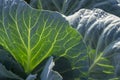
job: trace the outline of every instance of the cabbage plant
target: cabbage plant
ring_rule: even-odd
[[[0,0],[0,58],[0,79],[3,80],[120,80],[120,61],[119,52],[120,47],[119,38],[119,28],[120,22],[119,13],[119,0],[103,0],[105,1],[97,0],[75,0],[77,1],[69,0],[24,0]]]

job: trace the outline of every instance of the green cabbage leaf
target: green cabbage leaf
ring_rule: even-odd
[[[46,11],[42,10],[37,10],[30,7],[27,3],[22,0],[0,0],[0,45],[2,45],[4,49],[5,49],[14,57],[17,62],[21,64],[27,74],[31,73],[39,64],[47,58],[52,55],[57,56],[67,56],[68,52],[73,49],[73,47],[77,46],[79,43],[81,38],[79,33],[69,25],[67,21],[62,16],[62,15],[56,12]],[[72,53],[73,54],[77,52]]]

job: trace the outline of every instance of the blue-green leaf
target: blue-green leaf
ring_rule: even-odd
[[[42,5],[41,0],[31,0],[30,3],[30,4],[33,8],[37,8],[42,9]]]
[[[88,59],[89,63],[88,72],[88,78],[91,80],[98,79],[105,80],[117,78],[120,79],[119,76],[120,76],[119,71],[120,73],[119,66],[119,54],[120,49],[119,45],[120,37],[120,29],[119,31],[120,25],[120,18],[114,15],[108,13],[100,9],[96,9],[90,10],[86,9],[82,9],[80,10],[74,14],[66,18],[69,22],[75,29],[79,31],[83,38],[83,40],[86,45],[88,53]]]
[[[59,73],[55,71],[52,70],[53,66],[54,68],[55,63],[53,61],[53,57],[50,57],[50,58],[47,62],[44,68],[42,73],[41,74],[41,80],[62,80],[63,79]]]
[[[3,66],[0,62],[0,79],[7,79],[5,78],[13,79],[24,80],[21,78],[17,75],[12,72],[7,70],[4,65]]]
[[[35,75],[30,74],[26,79],[27,80],[35,80],[37,78],[37,74],[33,74]]]
[[[49,10],[58,11],[66,15],[70,15],[74,13],[80,9],[86,8],[87,9],[99,8],[104,10],[110,13],[114,14],[118,16],[120,16],[120,10],[119,12],[120,6],[120,1],[118,0],[31,0],[31,4],[38,5],[38,6],[41,5],[37,2],[40,1],[41,1],[42,8],[46,10]],[[37,7],[33,7],[38,9],[40,8],[36,6]]]
[[[26,76],[26,75],[23,69],[19,63],[18,64],[16,60],[15,62],[15,59],[11,56],[9,52],[8,52],[2,48],[0,50],[0,63],[5,66],[5,67],[8,71],[12,71],[11,72],[16,74],[17,75],[18,75],[23,78],[27,77]]]

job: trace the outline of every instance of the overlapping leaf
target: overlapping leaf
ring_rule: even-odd
[[[0,0],[0,43],[5,49],[9,51],[14,58],[24,67],[26,73],[29,73],[37,66],[46,58],[51,55],[55,55],[57,56],[61,55],[62,56],[66,56],[69,52],[71,50],[77,45],[78,45],[81,38],[78,32],[71,28],[67,22],[59,13],[47,11],[38,11],[32,8],[28,5],[22,0]],[[73,54],[78,55],[79,52],[73,51],[72,55]]]
[[[9,78],[11,79],[15,79],[24,80],[18,76],[10,71],[8,71],[0,62],[0,71],[1,69],[0,74],[0,79],[5,79]]]
[[[81,10],[77,12],[73,15],[67,17],[67,19],[71,25],[79,31],[83,37],[83,40],[86,45],[87,45],[89,53],[87,54],[89,54],[88,58],[90,63],[89,70],[88,69],[89,79],[92,80],[97,79],[103,80],[114,79],[112,80],[116,79],[118,80],[120,75],[119,72],[120,72],[119,67],[119,52],[120,46],[119,48],[120,29],[119,31],[120,25],[120,21],[119,17],[117,17],[111,14],[107,13],[104,11],[100,9],[95,9],[91,10],[85,9],[81,9]]]
[[[42,9],[42,5],[41,0],[31,0],[30,4],[33,8],[37,8]],[[47,2],[48,2],[48,1],[47,0]]]
[[[62,80],[63,79],[59,73],[51,69],[54,67],[55,63],[53,61],[53,57],[50,57],[45,66],[43,71],[42,72],[40,78],[41,76],[41,80]]]
[[[8,52],[3,49],[0,49],[0,79],[3,80],[7,80],[8,78],[11,79],[17,79],[24,80],[21,78],[25,78],[26,76],[23,69],[21,67],[12,57]]]
[[[41,6],[42,6],[43,9],[58,11],[61,13],[65,14],[66,15],[70,15],[74,13],[80,9],[84,8],[88,9],[99,8],[104,10],[110,13],[114,14],[118,16],[120,16],[120,10],[119,12],[120,7],[120,5],[119,7],[120,1],[118,0],[31,0],[31,3],[34,8],[40,9],[42,7],[38,7]],[[41,1],[42,4],[38,3]],[[37,4],[38,6],[36,6]]]

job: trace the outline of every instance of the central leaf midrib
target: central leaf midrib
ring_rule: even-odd
[[[28,43],[27,55],[28,55],[27,58],[27,66],[26,73],[27,73],[31,72],[32,68],[31,70],[31,18],[29,14],[28,27],[28,41],[27,45]],[[30,12],[31,14],[31,11]],[[27,27],[27,26],[26,25],[26,27]]]
[[[31,51],[30,47],[31,49],[30,44],[30,27],[28,30],[28,44],[27,55],[28,55],[27,62],[27,68],[26,72],[29,73],[31,70]]]

